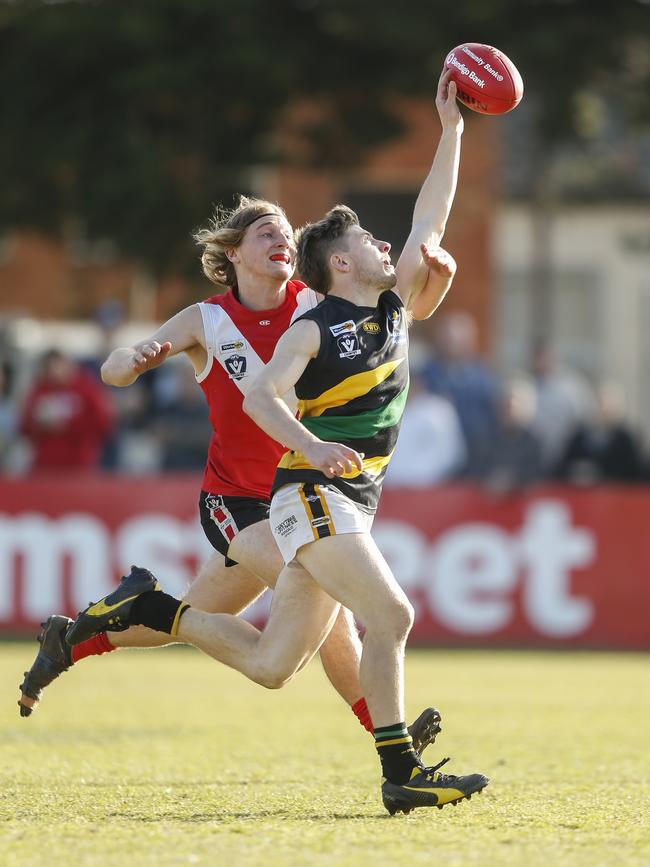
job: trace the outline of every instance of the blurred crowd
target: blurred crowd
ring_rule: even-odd
[[[533,346],[528,369],[499,377],[477,350],[477,327],[470,316],[460,311],[440,314],[431,346],[414,337],[410,392],[403,419],[401,435],[386,478],[386,486],[427,487],[458,480],[477,482],[495,494],[503,494],[542,482],[555,480],[580,485],[641,482],[650,479],[650,461],[637,432],[626,418],[623,391],[613,380],[590,382],[582,373],[562,363],[548,344]],[[29,366],[29,376],[25,379],[25,360],[15,355],[0,356],[0,470],[6,474],[54,471],[86,472],[100,470],[137,474],[202,470],[211,430],[204,398],[189,363],[179,356],[125,389],[109,388],[101,382],[99,369],[106,353],[99,357],[74,357],[59,347],[49,349]]]

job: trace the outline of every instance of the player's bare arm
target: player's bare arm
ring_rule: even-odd
[[[396,267],[397,281],[396,289],[407,309],[411,309],[414,300],[428,282],[429,270],[422,253],[422,244],[431,249],[439,248],[444,233],[456,190],[460,159],[463,120],[456,99],[456,83],[450,80],[450,71],[441,74],[438,85],[436,103],[442,127],[442,132],[431,168],[416,200],[411,231]]]
[[[421,244],[421,251],[423,259],[428,269],[427,279],[423,289],[412,300],[410,311],[414,320],[421,320],[429,318],[438,307],[446,295],[453,281],[457,268],[457,263],[449,252],[440,247],[432,248],[425,244]]]
[[[282,397],[294,387],[312,358],[317,355],[320,347],[320,331],[315,322],[304,320],[296,323],[285,333],[278,343],[271,360],[251,383],[243,404],[244,411],[271,437],[293,451],[301,453],[314,466],[330,477],[362,470],[362,458],[356,451],[338,443],[324,442],[307,430],[292,414]]]
[[[205,338],[201,314],[198,305],[193,305],[182,310],[163,324],[151,337],[130,347],[120,347],[113,350],[102,366],[101,371],[102,380],[107,384],[114,386],[129,386],[143,373],[161,365],[168,358],[182,352],[186,352],[198,373],[202,370],[206,362]]]

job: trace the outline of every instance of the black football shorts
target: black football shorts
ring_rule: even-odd
[[[236,565],[236,561],[228,557],[228,549],[235,536],[246,527],[269,518],[270,500],[235,496],[227,496],[201,491],[199,505],[201,523],[205,534],[211,545],[226,558],[226,566]]]

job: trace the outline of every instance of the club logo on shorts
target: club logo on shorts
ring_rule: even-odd
[[[296,528],[298,524],[298,520],[295,515],[291,515],[275,527],[274,532],[282,537],[286,537],[292,533]]]
[[[230,542],[233,540],[238,530],[232,515],[226,507],[222,496],[208,494],[205,498],[205,506],[208,511],[210,519],[219,529],[225,538]]]
[[[347,321],[330,326],[330,331],[332,336],[336,337],[342,334],[351,333],[356,333],[357,329],[356,323],[352,320],[347,320]]]
[[[339,357],[342,358],[352,358],[360,354],[361,350],[359,347],[359,342],[356,334],[350,334],[338,338],[337,342],[340,350]]]
[[[225,360],[225,366],[229,374],[229,378],[236,380],[242,379],[245,375],[247,366],[245,357],[240,355],[232,355]]]

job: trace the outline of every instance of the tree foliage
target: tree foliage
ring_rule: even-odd
[[[537,106],[536,122],[547,140],[574,135],[577,99],[591,90],[618,102],[621,112],[637,121],[647,121],[650,111],[650,5],[636,0],[467,0],[444,9],[429,0],[384,4],[364,0],[152,0],[73,0],[69,1],[7,0],[0,5],[0,95],[4,134],[0,139],[3,191],[0,201],[0,226],[30,226],[55,233],[71,219],[83,222],[90,237],[110,237],[124,254],[162,271],[179,267],[186,252],[188,231],[205,217],[209,204],[238,189],[246,190],[248,167],[288,158],[280,131],[287,107],[306,97],[320,109],[298,130],[303,158],[317,164],[353,165],[371,147],[392,137],[401,129],[395,109],[404,96],[432,94],[444,56],[451,47],[466,40],[494,43],[515,59],[526,84],[526,99]]]

